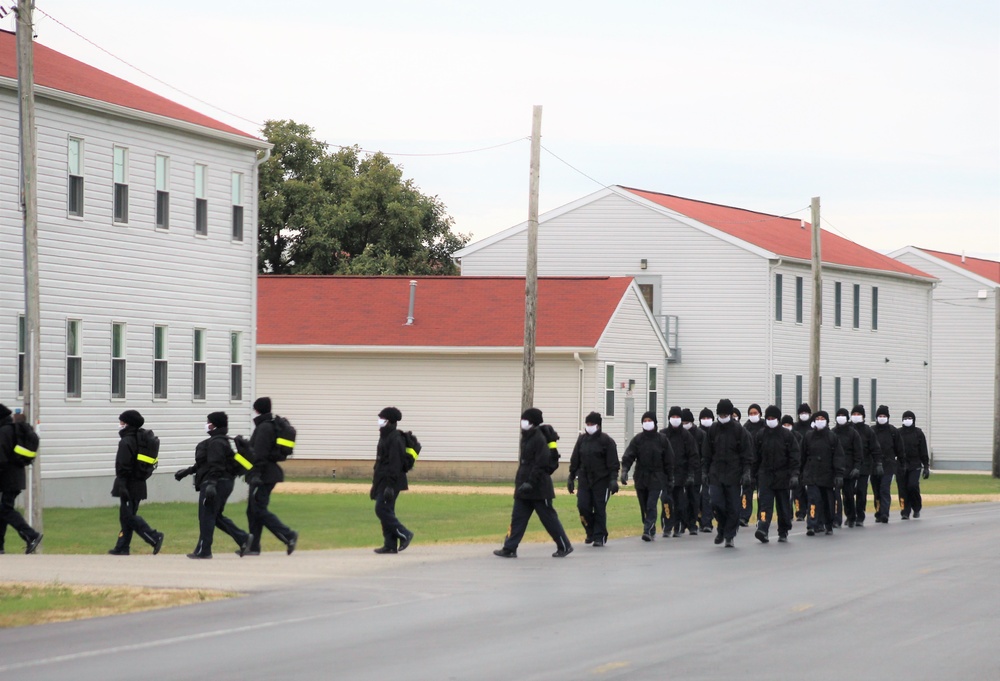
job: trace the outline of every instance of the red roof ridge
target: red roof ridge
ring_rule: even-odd
[[[632,192],[640,192],[650,194],[656,194],[661,196],[683,200],[701,204],[711,206],[740,211],[746,213],[751,213],[770,218],[794,221],[806,225],[811,226],[810,222],[801,219],[767,213],[750,209],[697,199],[650,190],[646,190],[622,185],[617,185],[622,188]]]
[[[974,257],[961,254],[914,246],[913,247],[972,273],[1000,284],[1000,260]]]

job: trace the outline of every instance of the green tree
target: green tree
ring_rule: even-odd
[[[410,179],[404,179],[402,169],[381,152],[366,157],[357,147],[340,148],[332,154],[325,143],[316,139],[312,127],[290,121],[266,121],[262,133],[273,146],[271,158],[260,167],[259,181],[260,236],[259,241],[259,272],[282,274],[324,274],[405,275],[458,274],[452,254],[469,242],[469,236],[452,232],[453,223],[439,197],[423,195]]]

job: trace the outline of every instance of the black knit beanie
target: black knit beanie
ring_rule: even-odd
[[[734,409],[733,404],[729,399],[724,398],[719,401],[717,405],[716,412],[719,416],[727,416],[733,414]]]
[[[393,423],[398,423],[402,418],[402,414],[400,410],[395,407],[386,407],[379,412],[378,417],[385,419]]]
[[[593,411],[586,416],[585,421],[586,424],[602,426],[602,418],[601,414]]]
[[[773,405],[769,405],[766,409],[764,414],[766,419],[781,419],[781,411],[777,406]]]
[[[143,427],[144,419],[138,411],[134,410],[125,410],[119,417],[120,422],[124,422],[126,425],[137,428]]]
[[[217,428],[228,428],[228,415],[224,412],[213,412],[207,415],[207,422],[213,425]]]
[[[644,420],[651,419],[654,423],[658,423],[658,420],[654,411],[647,411],[642,414],[641,421],[646,421]]]
[[[253,409],[260,414],[265,414],[270,413],[272,408],[271,401],[269,397],[259,397],[253,404]]]
[[[541,410],[531,407],[524,411],[521,416],[521,420],[526,420],[536,426],[541,425],[543,421],[543,415]]]
[[[687,408],[683,408],[681,414],[682,423],[694,423],[694,417],[692,411]]]

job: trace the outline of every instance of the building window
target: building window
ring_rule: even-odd
[[[775,321],[782,321],[783,284],[783,274],[775,274]]]
[[[853,328],[857,329],[860,328],[860,284],[853,284]]]
[[[234,331],[230,335],[230,399],[234,401],[240,401],[243,399],[242,394],[242,370],[241,351],[242,333]]]
[[[67,210],[70,215],[83,217],[84,213],[84,188],[83,165],[83,140],[76,138],[69,138],[68,145],[68,187]]]
[[[852,396],[853,404],[852,408],[860,404],[860,378],[853,378],[852,383]]]
[[[877,409],[877,379],[872,377],[870,387],[871,395],[871,399],[870,406],[873,411]]]
[[[648,367],[648,410],[656,413],[657,407],[657,367]]]
[[[835,377],[834,382],[834,395],[835,405],[833,409],[838,410],[842,408],[841,393],[841,377]]]
[[[112,339],[111,398],[126,398],[126,325],[122,323],[112,323]]]
[[[193,399],[198,400],[202,400],[206,399],[206,382],[207,370],[205,358],[205,343],[206,331],[203,329],[194,329],[194,336],[193,359]]]
[[[803,323],[803,277],[796,277],[795,284],[795,294],[796,316],[796,323]]]
[[[80,320],[67,320],[66,353],[66,396],[72,398],[79,398],[82,394],[82,385],[81,328],[82,324]]]
[[[18,336],[17,340],[18,346],[18,363],[17,392],[18,396],[23,396],[24,392],[26,361],[26,356],[25,352],[26,344],[26,320],[24,315],[18,315]]]
[[[878,330],[878,287],[874,286],[872,288],[872,319],[871,317],[872,330]]]
[[[168,372],[167,345],[168,327],[164,326],[154,326],[154,380],[153,397],[157,399],[166,399],[168,396]]]
[[[775,374],[774,383],[774,404],[780,411],[782,408],[782,374]]]
[[[817,405],[810,405],[813,407],[814,411],[822,409],[822,378],[820,375],[817,379]]]
[[[114,223],[128,223],[128,148],[114,146],[113,153],[114,207]]]
[[[835,327],[840,327],[842,323],[842,286],[841,282],[835,282],[834,287],[835,300],[834,303],[834,319]]]
[[[803,375],[796,375],[795,380],[795,400],[796,408],[803,403]]]
[[[155,217],[155,227],[165,229],[169,228],[169,157],[158,154],[155,158],[155,182],[156,194]]]
[[[231,178],[232,202],[232,240],[243,241],[243,174],[233,172]]]
[[[196,234],[207,235],[208,231],[207,179],[207,166],[200,164],[195,164],[195,220]]]
[[[614,416],[615,412],[614,372],[614,364],[606,364],[605,399],[606,399],[605,412],[605,416]]]

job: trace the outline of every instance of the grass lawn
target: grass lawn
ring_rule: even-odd
[[[921,494],[1000,494],[1000,480],[989,475],[952,473],[932,473],[928,480],[921,480]]]

